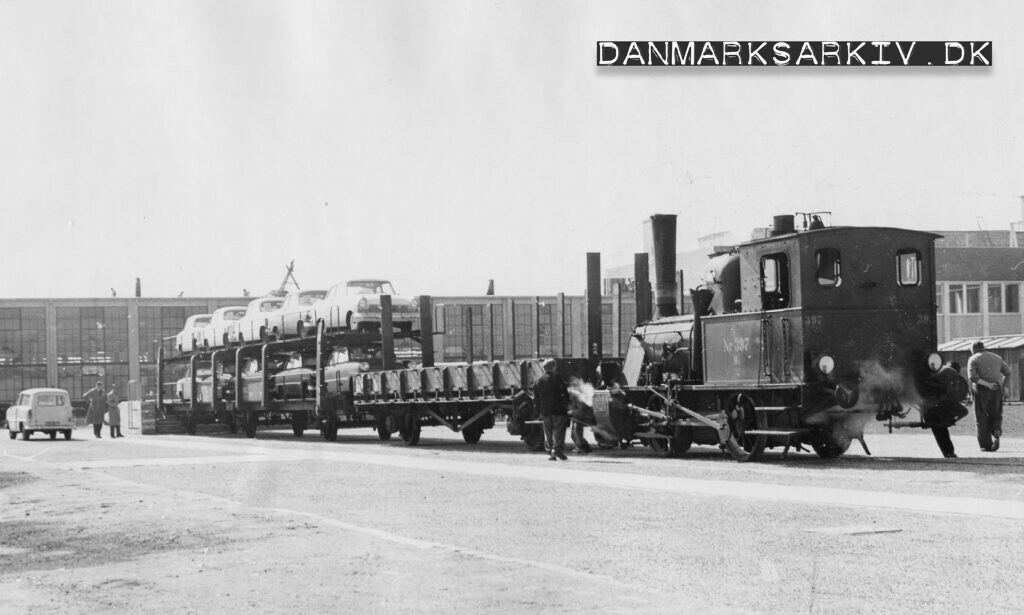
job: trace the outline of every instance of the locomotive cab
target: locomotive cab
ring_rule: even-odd
[[[819,227],[812,230],[785,232],[738,246],[743,312],[732,314],[707,314],[703,319],[705,385],[733,387],[800,387],[800,423],[828,423],[852,413],[870,414],[882,419],[904,415],[909,407],[920,407],[933,387],[941,359],[936,352],[933,247],[937,234],[901,229],[869,227]]]

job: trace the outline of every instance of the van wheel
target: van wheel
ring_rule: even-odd
[[[50,431],[48,434],[50,439],[53,440],[55,440],[57,435],[56,431]]]
[[[9,438],[13,440],[17,438],[18,432],[11,430],[9,430]]]
[[[70,442],[72,434],[72,430],[68,429],[63,431],[64,439]]]
[[[21,426],[21,432],[23,440],[27,441],[30,439],[32,432],[31,430],[25,430],[23,424]]]

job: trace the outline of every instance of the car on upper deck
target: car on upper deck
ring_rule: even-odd
[[[418,314],[418,302],[416,298],[411,299],[398,295],[390,282],[384,279],[357,279],[335,284],[317,308],[317,314],[324,322],[325,328],[329,330],[342,329],[356,330],[379,329],[381,322],[381,296],[388,294],[391,298],[393,326],[403,331],[413,330]]]
[[[247,310],[247,306],[240,306],[236,305],[217,308],[213,313],[209,324],[204,327],[201,334],[202,344],[203,348],[212,348],[229,345],[230,340],[228,337],[228,324],[245,316]]]
[[[227,322],[227,334],[229,340],[240,344],[264,339],[268,317],[278,311],[285,302],[284,298],[272,296],[267,296],[250,301],[243,316],[237,320]]]
[[[289,293],[284,299],[281,307],[267,317],[266,330],[268,334],[278,339],[289,337],[304,337],[315,332],[319,306],[327,294],[327,290],[300,290]]]
[[[197,339],[201,341],[202,329],[209,324],[212,317],[212,314],[196,314],[188,317],[182,330],[175,337],[175,346],[179,352],[190,352],[195,348]]]

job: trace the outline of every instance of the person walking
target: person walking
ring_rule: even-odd
[[[121,422],[120,417],[119,401],[117,393],[117,383],[111,385],[110,391],[107,394],[106,398],[108,421],[111,438],[119,438],[123,437],[120,427]]]
[[[1003,388],[1011,374],[1009,367],[998,355],[985,350],[983,342],[979,340],[972,345],[973,354],[968,361],[968,376],[974,396],[974,410],[977,423],[979,445],[982,451],[993,452],[999,450],[1001,433],[1003,402]]]
[[[557,372],[557,362],[553,359],[548,359],[543,362],[544,374],[538,379],[534,387],[534,396],[543,425],[546,449],[549,454],[549,460],[567,460],[564,449],[568,417],[567,407],[570,400],[565,381]]]
[[[89,403],[86,419],[86,423],[92,425],[95,437],[100,438],[105,415],[107,410],[106,397],[104,390],[104,385],[102,381],[98,381],[95,386],[84,394],[83,399]]]

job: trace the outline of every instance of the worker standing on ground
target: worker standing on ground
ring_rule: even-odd
[[[567,406],[570,400],[565,381],[557,372],[557,362],[553,359],[546,359],[543,364],[544,373],[537,381],[534,387],[534,396],[543,425],[546,449],[549,454],[549,460],[567,460],[564,450],[565,437],[568,420]]]
[[[117,393],[117,383],[111,385],[111,389],[107,394],[106,400],[107,404],[108,423],[110,428],[110,438],[119,438],[123,437],[120,427],[121,422],[120,418],[119,401]]]
[[[968,373],[974,398],[974,408],[977,424],[979,445],[982,451],[993,452],[999,449],[1001,432],[1003,397],[1003,388],[1011,374],[1009,367],[998,355],[985,350],[983,342],[977,340],[972,347],[973,354],[968,361]]]
[[[102,381],[98,381],[95,386],[84,394],[83,399],[89,403],[86,419],[86,423],[92,425],[95,437],[100,438],[105,415],[107,410],[106,397],[104,390],[104,385]]]

